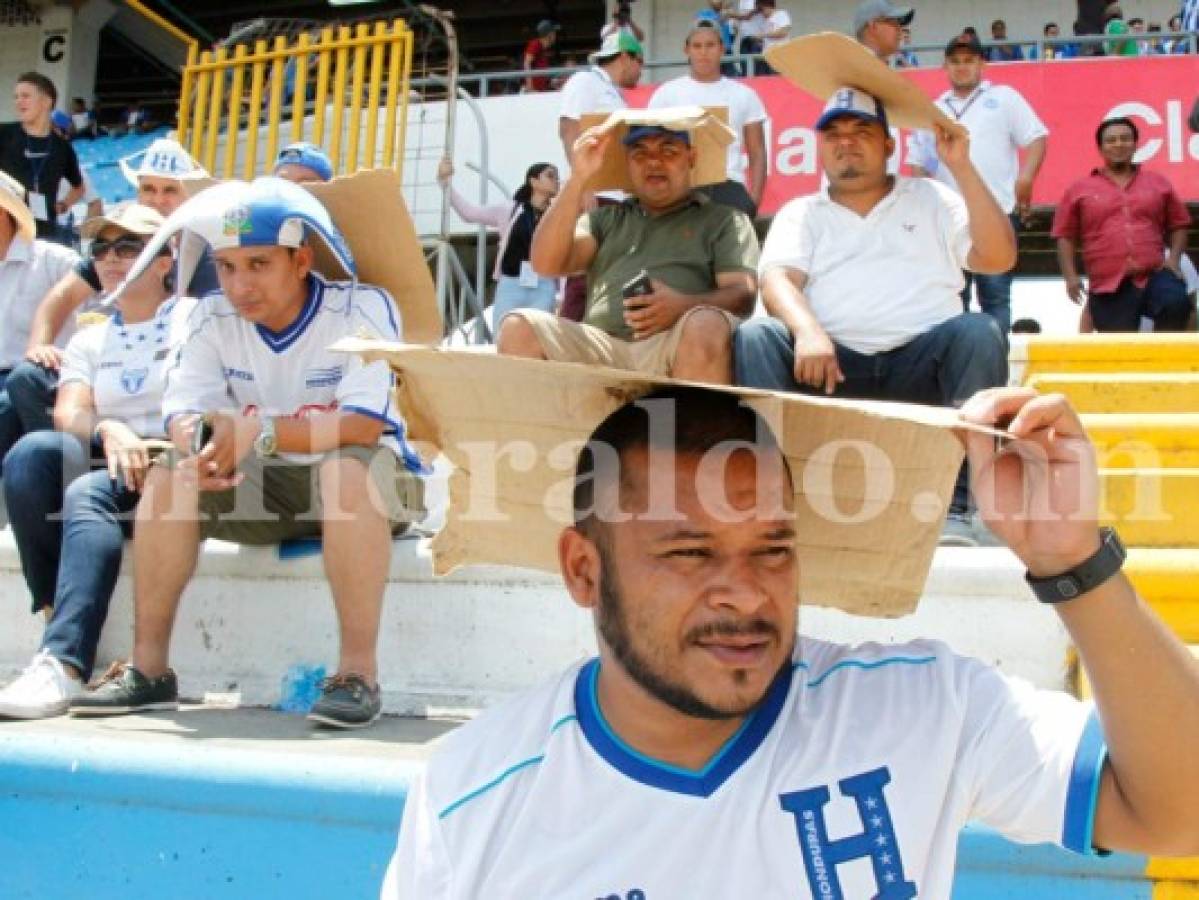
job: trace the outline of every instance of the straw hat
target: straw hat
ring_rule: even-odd
[[[10,214],[16,222],[16,234],[29,242],[36,239],[36,224],[31,211],[24,201],[25,189],[15,178],[0,170],[0,209]]]
[[[162,215],[152,208],[138,203],[124,203],[102,215],[89,218],[80,226],[80,237],[86,240],[96,238],[106,227],[113,226],[125,232],[142,237],[151,237],[161,228],[165,221]]]
[[[871,95],[881,102],[892,125],[908,128],[932,130],[938,128],[964,133],[964,127],[950,119],[914,83],[884,64],[865,46],[842,34],[828,32],[800,37],[769,48],[765,54],[766,61],[778,72],[806,92],[825,102],[844,87],[852,87]]]
[[[616,139],[609,142],[600,171],[589,181],[588,188],[595,190],[634,190],[628,175],[624,140],[631,128],[646,126],[687,133],[692,147],[697,151],[692,173],[692,187],[721,182],[727,179],[727,147],[736,137],[727,123],[727,109],[720,107],[682,106],[656,109],[625,109],[606,114],[587,114],[581,117],[580,125],[584,133],[591,128],[614,133]]]

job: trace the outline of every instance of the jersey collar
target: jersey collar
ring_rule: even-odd
[[[298,340],[315,317],[320,304],[324,283],[322,279],[314,273],[309,274],[309,292],[301,311],[294,321],[285,328],[277,332],[259,324],[255,324],[255,329],[265,344],[277,354],[286,350]]]
[[[623,741],[608,725],[599,707],[597,691],[600,662],[598,658],[590,661],[580,671],[575,682],[574,701],[580,729],[594,751],[625,776],[650,787],[681,794],[707,798],[720,788],[763,743],[782,711],[792,680],[793,666],[787,666],[772,683],[761,706],[746,719],[738,730],[700,770],[689,770],[658,761],[638,752]]]

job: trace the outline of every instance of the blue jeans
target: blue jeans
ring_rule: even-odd
[[[92,456],[100,457],[99,447],[86,447],[74,436],[60,432],[44,431],[24,436],[11,451],[3,484],[10,520],[35,612],[50,603],[55,610],[43,636],[42,648],[79,670],[85,680],[91,675],[100,634],[119,573],[124,539],[131,534],[133,514],[139,495],[126,489],[122,480],[114,484],[105,470],[89,471]]]
[[[23,361],[0,377],[0,472],[7,454],[24,434],[53,428],[52,416],[59,376],[57,371],[47,369],[28,361]]]
[[[972,286],[976,289],[977,297],[980,310],[994,318],[1005,340],[1010,331],[1011,319],[1011,288],[1015,269],[1004,273],[988,275],[964,271],[965,285],[961,294],[964,312],[969,312]],[[1013,213],[1008,216],[1017,238],[1023,229],[1023,224],[1017,214]]]
[[[898,401],[939,406],[959,406],[979,390],[1007,383],[1007,354],[1004,340],[992,317],[978,313],[964,313],[942,323],[894,350],[865,355],[834,343],[837,361],[846,380],[837,386],[834,397]],[[785,326],[774,318],[757,318],[740,325],[734,339],[736,384],[779,391],[817,394],[818,390],[795,382],[793,339]],[[967,471],[964,463],[954,490],[950,511],[964,513],[970,509]]]
[[[493,331],[497,333],[503,317],[514,310],[522,308],[533,308],[553,314],[557,284],[555,279],[539,277],[536,287],[524,287],[518,277],[502,275],[498,281],[492,311]]]

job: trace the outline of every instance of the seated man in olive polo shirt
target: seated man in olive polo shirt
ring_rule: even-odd
[[[497,343],[500,353],[523,357],[595,364],[717,384],[732,383],[731,337],[738,320],[752,313],[757,287],[755,268],[760,247],[747,215],[692,191],[697,152],[687,131],[675,131],[659,126],[630,125],[622,141],[632,195],[625,202],[585,212],[586,192],[618,139],[615,130],[590,129],[576,141],[572,175],[534,233],[530,260],[537,273],[552,277],[587,272],[588,296],[583,324],[534,310],[518,309],[503,319]]]

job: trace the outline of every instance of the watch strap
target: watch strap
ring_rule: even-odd
[[[1120,571],[1126,558],[1126,551],[1115,530],[1104,526],[1100,531],[1100,548],[1090,557],[1068,571],[1052,576],[1036,577],[1026,573],[1025,578],[1037,599],[1050,604],[1069,601],[1098,587]]]

